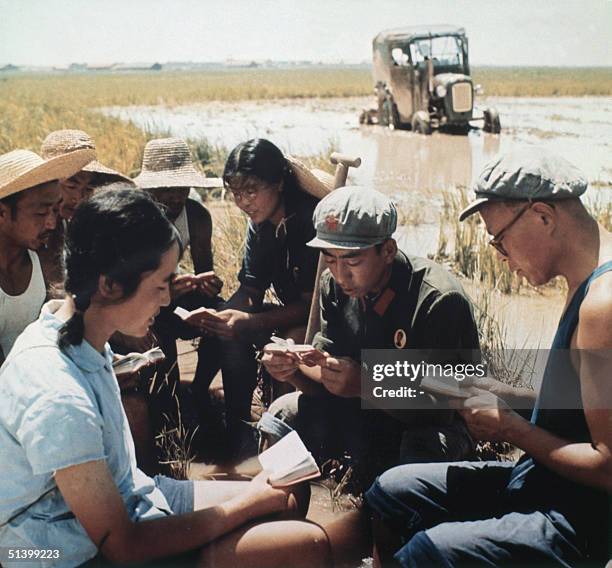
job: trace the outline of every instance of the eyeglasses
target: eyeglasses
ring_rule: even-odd
[[[251,201],[258,195],[260,191],[282,191],[282,181],[277,186],[263,183],[254,184],[244,189],[230,189],[235,202],[244,201]]]
[[[503,238],[507,232],[533,204],[530,201],[526,206],[521,209],[512,219],[512,220],[495,235],[488,241],[488,244],[494,247],[502,256],[507,257],[509,256],[508,253],[502,243]]]
[[[244,190],[231,190],[234,201],[238,202],[239,201],[250,201],[254,199],[258,194],[259,190],[255,188],[251,188]]]

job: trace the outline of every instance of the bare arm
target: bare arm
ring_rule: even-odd
[[[93,461],[59,470],[55,475],[56,483],[68,505],[91,539],[107,559],[119,563],[140,562],[177,554],[197,548],[230,531],[253,518],[286,508],[287,497],[284,491],[272,488],[260,477],[254,480],[245,493],[216,506],[180,516],[170,516],[148,521],[134,522],[129,518],[123,502],[105,461]]]
[[[536,399],[537,393],[531,389],[524,387],[515,387],[489,377],[485,377],[479,378],[477,377],[472,380],[471,386],[488,391],[500,398],[510,407],[516,409],[533,409]]]
[[[612,298],[608,298],[609,293],[602,285],[607,278],[603,276],[592,288],[580,311],[580,322],[575,337],[575,346],[580,350],[577,370],[580,378],[583,408],[591,437],[591,443],[581,443],[568,441],[532,424],[507,408],[484,408],[486,403],[471,402],[472,409],[463,412],[472,432],[484,434],[482,439],[503,439],[515,444],[541,463],[563,476],[580,483],[612,491],[612,390],[609,385],[612,374],[612,328],[609,324],[612,313]]]

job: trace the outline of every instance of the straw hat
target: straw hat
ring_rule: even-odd
[[[90,149],[81,149],[51,159],[45,160],[35,153],[28,150],[19,150],[12,151],[0,156],[0,199],[41,184],[56,180],[70,177],[82,170],[84,166],[95,158],[95,152]]]
[[[95,159],[96,146],[92,138],[85,131],[77,130],[65,129],[52,132],[44,140],[41,147],[41,154],[45,159],[54,158],[61,155],[73,152],[77,150],[88,149],[94,151],[94,159],[81,170],[93,173],[103,178],[105,182],[122,181],[126,181],[133,186],[134,182],[128,177],[102,164]]]
[[[177,138],[163,138],[149,141],[145,146],[141,173],[134,180],[139,188],[145,189],[195,187],[200,188],[215,188],[220,187],[218,178],[208,178],[194,167],[189,149],[185,141]]]
[[[317,169],[310,169],[302,162],[293,156],[287,155],[286,158],[290,164],[293,171],[300,186],[303,190],[319,199],[323,198],[334,189],[334,177],[327,172]]]

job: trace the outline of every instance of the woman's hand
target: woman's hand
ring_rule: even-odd
[[[284,487],[280,488],[272,487],[268,481],[270,472],[262,471],[256,477],[252,479],[245,492],[235,498],[242,501],[243,506],[247,507],[252,514],[253,518],[287,510],[288,506],[295,505],[289,503],[291,494],[291,487]]]
[[[170,287],[170,291],[172,299],[175,300],[189,292],[195,291],[198,287],[197,277],[192,274],[181,274],[175,276],[171,282]]]
[[[219,294],[223,286],[223,281],[215,275],[214,271],[208,271],[197,275],[191,274],[181,274],[175,276],[171,283],[171,293],[172,299],[177,299],[189,292],[197,291],[209,297],[214,297]]]
[[[248,330],[248,325],[252,318],[252,314],[234,309],[226,309],[214,313],[215,318],[206,318],[201,321],[202,328],[208,332],[226,340],[238,339],[242,333]]]
[[[215,297],[220,293],[224,284],[222,280],[216,275],[214,271],[209,271],[207,272],[201,273],[194,276],[198,291],[209,297]]]

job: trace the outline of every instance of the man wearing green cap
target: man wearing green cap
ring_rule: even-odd
[[[321,327],[312,344],[321,353],[313,367],[307,367],[290,355],[267,352],[262,361],[275,379],[292,383],[302,391],[281,397],[271,406],[270,413],[298,430],[308,447],[321,461],[347,453],[365,468],[365,479],[393,464],[420,461],[464,459],[472,454],[473,446],[463,421],[455,411],[433,407],[405,412],[401,420],[382,410],[361,410],[361,349],[429,349],[462,350],[479,349],[478,335],[470,304],[458,282],[442,267],[426,259],[407,256],[398,250],[393,235],[397,222],[396,208],[388,197],[369,188],[345,187],[333,191],[318,204],[313,217],[317,236],[307,244],[322,249],[328,268],[321,277]],[[259,426],[265,432],[269,416]]]
[[[459,464],[416,464],[397,467],[380,476],[365,496],[374,513],[378,560],[383,563],[393,558],[403,566],[508,565],[514,563],[568,566],[589,562],[602,567],[610,557],[610,493],[612,489],[612,324],[612,234],[591,217],[579,199],[588,186],[583,174],[564,159],[534,147],[501,157],[487,165],[476,183],[476,200],[461,213],[460,220],[479,211],[501,260],[535,286],[562,275],[567,281],[567,297],[537,396],[488,379],[478,383],[473,397],[464,402],[463,415],[473,435],[479,439],[507,441],[526,452],[518,462],[466,462]],[[511,408],[527,407],[531,401],[534,410],[529,422]]]

